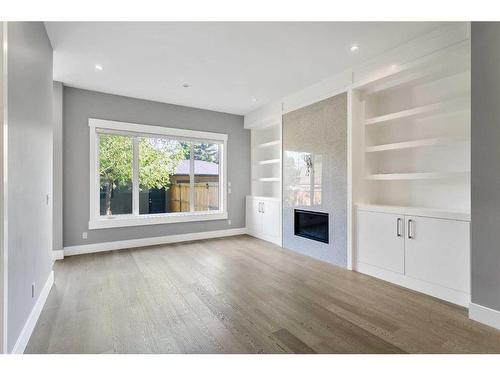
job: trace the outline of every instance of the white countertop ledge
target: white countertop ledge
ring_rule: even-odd
[[[356,206],[358,210],[367,211],[398,214],[405,215],[428,217],[471,222],[471,217],[470,211],[460,210],[453,210],[434,208],[430,208],[406,206],[378,205],[357,203]]]

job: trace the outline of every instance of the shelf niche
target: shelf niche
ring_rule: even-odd
[[[352,91],[353,185],[353,202],[378,205],[421,207],[470,211],[470,65],[469,60],[470,46],[465,44],[451,54],[436,54],[435,60],[429,59],[421,68],[414,66],[411,70],[399,72],[379,80],[355,87]]]

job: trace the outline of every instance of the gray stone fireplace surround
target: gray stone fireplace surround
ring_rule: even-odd
[[[347,260],[347,94],[343,93],[283,115],[283,247],[345,268]],[[294,235],[294,209],[327,213],[329,217],[329,244]]]

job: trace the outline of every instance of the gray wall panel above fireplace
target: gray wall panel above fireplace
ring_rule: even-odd
[[[289,113],[283,116],[283,247],[341,266],[346,266],[347,256],[347,94],[344,93]],[[294,209],[302,209],[312,211],[325,212],[329,214],[329,244],[323,243],[294,235]],[[309,157],[312,162],[312,168],[306,168]]]

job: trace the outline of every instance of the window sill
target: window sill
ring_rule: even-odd
[[[114,228],[136,226],[140,226],[160,224],[191,222],[215,220],[223,220],[228,218],[228,213],[217,211],[216,212],[204,213],[179,213],[164,215],[166,214],[138,215],[125,215],[103,218],[94,219],[89,221],[89,229],[95,229]]]

